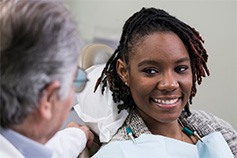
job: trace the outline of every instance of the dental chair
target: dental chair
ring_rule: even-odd
[[[80,54],[78,64],[78,66],[86,70],[87,69],[94,65],[103,64],[105,64],[114,52],[114,49],[104,44],[96,43],[92,43],[94,44],[89,44],[84,46],[81,53]],[[97,135],[95,135],[95,138],[92,147],[89,149],[86,147],[78,157],[79,158],[89,158],[100,148],[101,144]],[[79,124],[83,124],[82,120],[80,119],[74,109],[73,108],[71,112],[70,112],[69,116],[66,121],[65,124],[71,121],[75,121],[81,123]],[[75,97],[74,105],[77,104],[77,100]]]
[[[81,55],[80,53],[78,65],[85,70],[93,65],[102,64],[106,63],[112,54],[113,54],[114,50],[114,49],[109,46],[108,46],[104,44],[97,43],[93,44],[89,44],[85,46],[82,50]]]

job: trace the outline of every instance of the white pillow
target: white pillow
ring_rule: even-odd
[[[91,67],[86,70],[89,81],[88,81],[84,90],[78,94],[76,94],[77,100],[78,100],[78,104],[74,106],[75,111],[84,122],[89,127],[98,135],[101,142],[108,142],[117,131],[122,125],[128,115],[128,113],[125,109],[118,114],[117,102],[115,104],[112,98],[112,92],[106,86],[106,88],[103,95],[102,96],[101,89],[102,85],[99,85],[95,93],[93,92],[97,80],[100,76],[105,64],[100,64],[102,65],[95,65]]]

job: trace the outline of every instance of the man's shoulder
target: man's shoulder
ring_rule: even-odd
[[[0,157],[3,158],[7,157],[8,158],[23,158],[23,156],[9,141],[4,137],[2,137],[4,136],[0,134]]]

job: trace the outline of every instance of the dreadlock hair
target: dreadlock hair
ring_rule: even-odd
[[[207,67],[207,63],[208,55],[203,45],[204,41],[200,35],[196,30],[165,11],[160,9],[152,8],[143,8],[134,14],[128,19],[123,27],[123,30],[119,44],[117,48],[106,64],[105,68],[103,70],[101,75],[97,81],[95,88],[95,92],[97,88],[102,82],[102,95],[106,87],[109,86],[110,90],[112,91],[112,95],[114,102],[118,102],[122,101],[122,103],[118,105],[119,112],[125,109],[131,109],[135,107],[135,104],[132,97],[129,89],[123,82],[120,78],[116,70],[116,63],[118,59],[122,59],[127,65],[129,62],[129,58],[132,51],[145,36],[152,34],[156,32],[172,32],[178,35],[186,47],[189,53],[190,58],[193,77],[193,83],[190,97],[188,102],[184,109],[188,116],[192,115],[189,108],[189,104],[192,104],[192,99],[196,94],[197,90],[196,87],[196,83],[201,84],[203,76],[209,75],[209,71]]]

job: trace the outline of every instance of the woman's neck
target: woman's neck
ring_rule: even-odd
[[[179,121],[175,120],[171,122],[160,122],[156,121],[146,122],[146,120],[144,120],[144,121],[148,128],[151,132],[152,134],[156,134],[172,138],[180,140],[182,140],[182,131],[181,127],[178,122]]]
[[[183,134],[183,128],[180,123],[179,124],[178,118],[175,120],[169,121],[157,120],[147,115],[141,111],[137,110],[138,115],[142,118],[147,127],[151,133],[156,135],[160,135],[171,138],[175,139],[192,144],[194,144],[198,141],[197,140],[195,137],[188,135],[187,136],[184,132]]]

